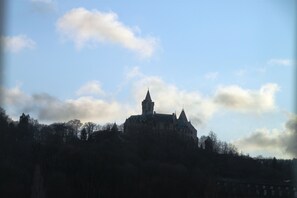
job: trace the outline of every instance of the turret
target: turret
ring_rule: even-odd
[[[153,114],[154,108],[154,102],[152,102],[149,91],[148,89],[145,99],[142,102],[142,115],[146,115]]]

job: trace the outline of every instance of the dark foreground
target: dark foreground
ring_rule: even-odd
[[[50,197],[60,198],[123,197],[142,197],[146,198],[165,197],[290,197],[296,197],[296,160],[254,159],[244,155],[228,154],[220,154],[202,149],[176,136],[158,136],[149,133],[143,134],[126,135],[116,130],[108,129],[96,132],[89,136],[78,136],[72,128],[64,124],[41,125],[23,120],[17,123],[9,122],[2,113],[0,123],[0,198],[29,197],[37,198]]]

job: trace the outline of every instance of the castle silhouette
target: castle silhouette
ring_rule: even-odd
[[[134,133],[153,133],[159,135],[177,135],[185,139],[195,143],[196,145],[198,144],[197,131],[191,123],[187,118],[183,108],[178,119],[177,118],[175,113],[171,114],[162,114],[154,112],[154,103],[151,98],[149,90],[148,90],[145,98],[142,102],[142,115],[133,115],[126,119],[124,126],[124,132],[129,134]]]

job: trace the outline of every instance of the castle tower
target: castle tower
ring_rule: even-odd
[[[154,102],[152,102],[149,91],[148,89],[145,99],[142,102],[142,115],[146,115],[153,114],[154,108]]]

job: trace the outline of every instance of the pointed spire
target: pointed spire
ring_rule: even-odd
[[[142,114],[144,115],[153,114],[154,112],[154,103],[151,99],[150,93],[148,89],[145,99],[142,102]]]
[[[149,90],[148,89],[145,99],[147,101],[152,101],[151,98]]]
[[[181,121],[186,122],[188,122],[184,109],[183,108],[178,119]]]

